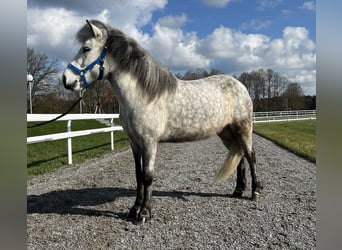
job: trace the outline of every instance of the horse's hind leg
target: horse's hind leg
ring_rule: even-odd
[[[254,149],[252,149],[251,154],[250,160],[248,160],[254,163],[252,164],[250,163],[251,172],[252,180],[252,200],[257,200],[257,198],[261,193],[261,189],[262,191],[263,187],[260,181],[258,180],[256,172],[256,159]]]
[[[246,158],[249,164],[250,168],[251,175],[252,181],[252,200],[256,200],[259,195],[260,195],[263,188],[261,184],[258,180],[258,178],[256,172],[256,161],[255,152],[252,146],[252,130],[251,126],[242,126],[235,130],[235,133],[243,149]]]
[[[237,181],[235,189],[232,195],[234,197],[241,197],[246,187],[246,176],[245,174],[246,170],[244,162],[244,159],[242,158],[237,168]]]
[[[246,170],[244,162],[244,159],[242,158],[239,163],[237,167],[237,180],[235,189],[232,195],[234,197],[241,197],[246,187],[246,179],[245,174]],[[223,143],[229,151],[230,149],[231,151],[231,147],[235,140],[236,141],[238,140],[237,139],[231,128],[228,126],[221,131],[218,135],[221,139]]]

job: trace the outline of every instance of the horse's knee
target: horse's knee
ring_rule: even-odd
[[[154,176],[153,172],[152,172],[148,170],[146,170],[145,172],[144,170],[143,177],[143,182],[144,186],[150,186],[152,184],[154,177]]]

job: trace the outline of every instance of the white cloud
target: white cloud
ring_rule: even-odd
[[[200,52],[208,58],[213,62],[218,60],[222,65],[230,61],[229,65],[235,63],[240,66],[246,68],[253,66],[263,61],[262,57],[260,57],[265,49],[269,41],[269,38],[263,35],[257,34],[246,34],[221,26],[208,36],[200,42]]]
[[[171,28],[181,28],[187,21],[187,16],[183,13],[182,15],[176,16],[167,16],[163,17],[158,20],[159,25]]]
[[[247,34],[221,26],[213,31],[210,35],[200,41],[199,51],[201,55],[210,60],[210,66],[218,68],[222,71],[233,74],[240,74],[240,73],[261,68],[270,68],[280,73],[286,77],[291,81],[295,81],[299,83],[305,83],[309,80],[313,86],[315,83],[315,79],[316,69],[315,71],[316,59],[315,44],[310,40],[308,31],[302,27],[286,27],[283,31],[283,35],[281,38],[273,39],[260,34]]]
[[[184,33],[181,28],[187,22],[187,18],[184,14],[180,16],[169,16],[159,19],[155,25],[151,36],[146,37],[142,44],[150,53],[164,64],[174,70],[182,70],[188,68],[201,68],[209,66],[209,60],[197,53],[198,39],[195,32]]]
[[[269,56],[269,62],[273,63],[273,67],[287,77],[290,81],[300,83],[305,91],[312,93],[316,82],[316,59],[315,44],[309,37],[308,31],[302,27],[286,27],[283,32],[283,38],[273,40],[270,45]]]
[[[28,13],[29,22],[28,35],[28,44],[37,45],[47,40],[46,38],[49,37],[49,44],[54,47],[61,43],[64,38],[66,30],[70,29],[73,23],[78,23],[75,22],[73,13],[64,9],[48,9],[42,13],[38,10],[29,10]]]
[[[229,29],[222,26],[218,28],[217,28],[209,35],[204,39],[201,42],[199,50],[200,52],[201,53],[212,59],[214,58],[218,59],[223,58],[235,58],[238,54],[237,47],[236,49],[237,44],[235,43],[234,32],[230,29]]]
[[[208,6],[212,7],[219,8],[225,7],[228,3],[232,1],[233,0],[202,0],[202,2]]]
[[[61,5],[52,1],[35,0],[35,5],[27,10],[27,45],[34,48],[39,51],[44,52],[49,51],[49,57],[56,58],[63,60],[70,60],[74,54],[78,46],[74,41],[74,37],[79,28],[84,24],[86,19],[98,19],[122,30],[135,38],[146,39],[139,29],[151,21],[153,11],[164,8],[168,0],[141,0],[129,1],[123,0],[113,1],[109,0],[89,2],[80,6],[75,6],[75,1],[69,1],[64,4],[65,8],[59,7],[55,7]]]
[[[28,21],[28,26],[27,45],[34,48],[36,50],[44,53],[49,51],[49,57],[62,59],[71,58],[70,51],[74,50],[74,35],[79,28],[80,23],[85,21],[71,11],[66,10],[62,8],[49,8],[43,11],[36,9],[30,9],[27,11]]]
[[[159,9],[163,9],[167,3],[167,0],[139,0],[131,1],[122,0],[118,1],[111,1],[109,6],[111,6],[110,11],[111,11],[110,22],[113,26],[121,29],[127,33],[133,29],[140,28],[148,24],[151,20],[153,11],[155,11]]]
[[[259,7],[260,8],[264,9],[277,7],[277,6],[281,4],[283,0],[257,0],[257,3]]]
[[[314,11],[316,9],[314,1],[307,1],[309,2],[304,2],[302,6],[300,7],[303,9]]]
[[[293,13],[293,11],[288,9],[283,9],[282,8],[281,13],[288,16]]]
[[[271,21],[270,20],[266,20],[252,19],[247,23],[243,23],[240,27],[240,29],[245,30],[251,29],[257,31],[267,28],[271,25]]]

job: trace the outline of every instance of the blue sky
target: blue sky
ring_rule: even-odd
[[[85,23],[85,19],[98,19],[108,23],[134,38],[156,58],[176,73],[198,68],[216,68],[228,74],[238,75],[242,73],[261,68],[271,68],[286,77],[291,81],[300,83],[306,95],[316,93],[316,5],[315,1],[297,0],[188,0],[181,1],[175,0],[101,0],[97,1],[83,0],[76,1],[60,0],[29,0],[27,4],[27,42],[28,46],[46,54],[51,58],[58,59],[62,69],[73,57],[79,45],[75,43],[74,35],[81,26]]]
[[[189,21],[183,28],[188,31],[196,31],[201,36],[205,36],[211,33],[213,29],[221,25],[251,33],[260,32],[271,37],[280,37],[284,28],[288,26],[301,26],[306,27],[310,32],[310,38],[315,40],[316,33],[315,20],[316,16],[315,9],[315,1],[299,1],[295,0],[271,1],[235,0],[221,7],[210,6],[203,1],[195,0],[187,0],[182,3],[176,0],[172,0],[167,3],[166,9],[154,12],[152,21],[156,21],[159,18],[166,15],[178,15],[184,12],[187,16]],[[311,12],[308,8],[303,7],[304,3],[311,3],[312,8]]]

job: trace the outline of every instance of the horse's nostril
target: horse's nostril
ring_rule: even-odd
[[[66,87],[66,78],[64,74],[62,77],[62,81],[65,87]]]
[[[72,90],[74,86],[71,84],[67,84],[67,80],[65,75],[62,76],[62,81],[65,88],[68,89]]]

